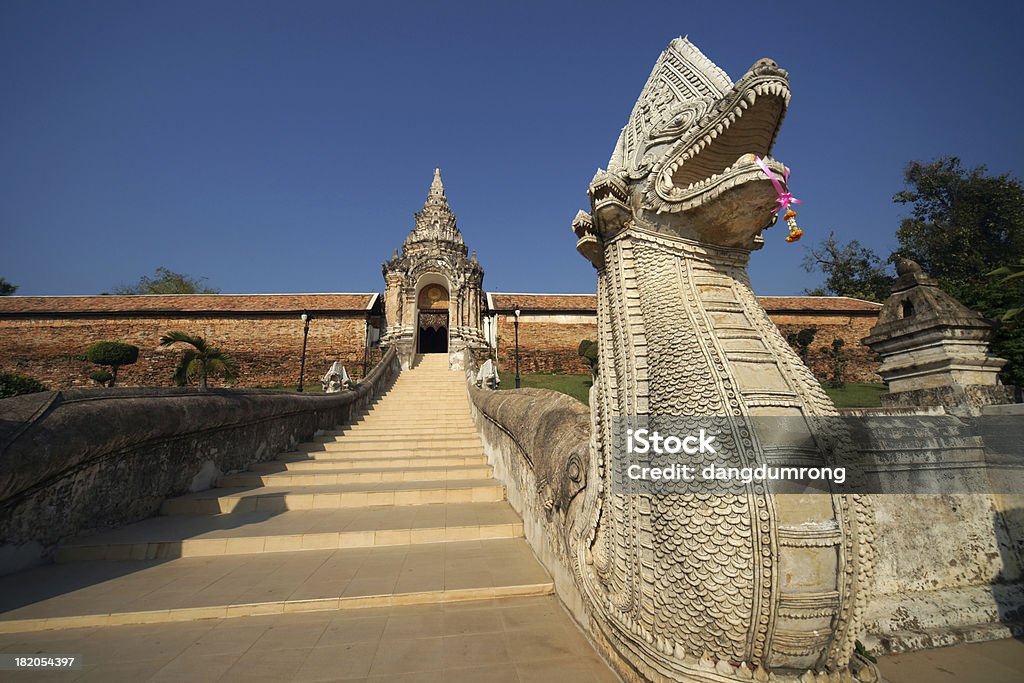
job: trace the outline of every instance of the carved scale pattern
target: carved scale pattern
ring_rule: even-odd
[[[652,607],[657,620],[656,633],[673,633],[689,652],[711,652],[740,661],[749,659],[748,629],[754,609],[755,565],[750,501],[746,497],[713,495],[692,496],[657,496],[650,501],[651,511],[653,585],[648,589],[653,596]],[[716,378],[722,375],[713,367],[698,338],[699,334],[683,293],[691,289],[686,264],[673,254],[650,243],[635,241],[636,271],[647,328],[676,331],[647,336],[650,357],[651,413],[655,415],[725,415],[729,408],[720,400],[725,393]],[[695,460],[694,466],[710,464]]]
[[[836,516],[842,528],[839,563],[843,570],[839,583],[836,603],[839,607],[834,628],[835,635],[828,652],[827,662],[830,667],[840,667],[850,660],[860,621],[866,607],[868,593],[865,587],[869,585],[874,571],[873,542],[873,514],[868,497],[858,495],[837,495],[832,498]],[[785,367],[787,375],[796,379],[795,388],[804,406],[810,407],[813,414],[821,416],[837,415],[837,411],[809,369],[798,357],[758,303],[744,270],[734,290],[746,310],[748,318],[755,322],[761,337]],[[840,459],[849,441],[843,434],[836,434],[838,423],[827,421],[817,427],[828,431],[826,437],[840,445]]]

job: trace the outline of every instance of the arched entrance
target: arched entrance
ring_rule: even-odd
[[[440,284],[435,283],[424,286],[420,291],[417,299],[418,317],[418,353],[448,353],[449,311],[449,297],[448,290]]]

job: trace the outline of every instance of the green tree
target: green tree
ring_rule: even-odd
[[[993,279],[989,274],[1014,267],[1024,261],[1024,184],[1008,174],[989,175],[985,166],[965,170],[957,157],[947,157],[930,163],[910,162],[905,171],[905,189],[894,195],[894,201],[910,206],[911,215],[902,221],[898,231],[899,255],[916,261],[939,282],[940,287],[969,307],[992,319],[1006,318],[1007,322],[996,330],[991,345],[993,353],[1009,360],[1002,373],[1003,381],[1014,384],[1024,384],[1024,317],[1008,315],[1024,301],[1024,278]]]
[[[85,355],[88,361],[98,365],[111,367],[110,376],[107,386],[113,387],[116,382],[118,371],[121,366],[133,364],[138,360],[139,348],[133,345],[118,342],[102,341],[95,343],[88,348]],[[102,384],[98,378],[100,373],[90,373],[90,378]]]
[[[873,250],[862,245],[856,239],[844,244],[836,240],[834,233],[830,232],[827,238],[815,246],[808,249],[803,265],[806,272],[814,272],[820,269],[826,276],[824,286],[811,290],[806,290],[806,294],[818,296],[844,296],[880,302],[889,296],[894,279],[889,273],[887,267]]]
[[[215,347],[209,346],[204,338],[177,331],[173,331],[161,336],[160,346],[169,347],[177,343],[183,343],[192,347],[185,350],[172,378],[178,386],[184,386],[197,379],[201,390],[207,389],[207,378],[211,375],[221,375],[227,380],[233,380],[237,375],[237,364],[231,356]]]
[[[196,278],[174,272],[164,267],[157,267],[154,277],[143,276],[133,285],[123,285],[115,288],[114,293],[121,295],[154,295],[177,294],[212,294],[219,293],[219,290],[205,286],[206,277]]]
[[[4,296],[11,295],[17,290],[17,286],[10,283],[4,278],[0,277],[0,296]]]
[[[985,280],[985,274],[998,267],[1017,262],[1024,254],[1024,185],[1008,174],[988,175],[985,165],[965,170],[957,157],[947,157],[928,164],[912,161],[905,169],[906,188],[894,195],[894,202],[911,206],[911,216],[902,220],[897,235],[900,256],[917,261],[925,271],[944,282],[946,286],[962,288]]]

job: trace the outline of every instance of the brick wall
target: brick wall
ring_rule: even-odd
[[[816,327],[817,331],[805,361],[817,377],[826,377],[828,373],[828,360],[820,351],[821,347],[830,347],[834,339],[839,338],[845,342],[844,351],[851,358],[847,370],[847,381],[881,383],[881,379],[877,372],[879,364],[878,356],[860,342],[862,338],[868,336],[869,330],[877,321],[877,313],[872,312],[858,313],[780,313],[769,314],[784,336],[809,327]]]
[[[520,318],[519,333],[520,371],[526,373],[584,374],[590,371],[581,362],[578,355],[578,346],[582,339],[596,339],[596,316],[592,314],[561,314],[523,313]],[[499,367],[503,370],[513,371],[515,366],[515,339],[514,316],[498,313],[497,318],[498,355]]]
[[[558,373],[582,374],[588,371],[578,358],[578,345],[582,339],[597,339],[596,314],[570,314],[522,313],[520,320],[519,339],[521,372]],[[797,332],[807,327],[816,327],[818,331],[807,359],[810,366],[822,378],[827,371],[827,361],[819,350],[821,346],[829,346],[834,338],[842,338],[847,345],[843,348],[851,358],[848,368],[848,380],[858,382],[881,382],[876,372],[879,363],[877,357],[859,341],[877,321],[877,312],[833,312],[812,311],[796,313],[770,313],[771,318],[785,335]],[[512,372],[515,366],[514,319],[513,315],[498,313],[497,318],[498,354],[499,368]]]
[[[17,318],[0,320],[0,372],[14,372],[37,379],[53,389],[95,386],[87,374],[97,367],[77,357],[95,341],[118,341],[134,344],[140,348],[139,361],[119,371],[118,384],[122,386],[172,386],[171,375],[184,346],[180,344],[168,349],[159,346],[159,337],[168,331],[177,330],[204,337],[209,343],[234,356],[239,366],[239,375],[233,387],[270,387],[298,383],[304,325],[295,315],[226,314],[217,316],[167,315],[74,318]],[[333,360],[340,360],[354,377],[362,377],[365,340],[365,316],[354,313],[314,317],[310,322],[306,361],[306,382],[315,384]],[[211,385],[222,386],[222,380],[214,379]]]
[[[21,305],[6,296],[9,313],[0,312],[0,372],[15,372],[38,379],[53,389],[94,386],[87,373],[96,367],[77,358],[92,342],[107,340],[133,343],[141,349],[138,363],[122,368],[118,381],[121,386],[167,386],[181,350],[159,348],[159,335],[174,329],[198,335],[236,357],[241,370],[234,387],[266,387],[297,384],[302,343],[302,324],[295,311],[261,310],[256,305],[282,305],[280,297],[267,297],[242,300],[251,309],[220,312],[181,312],[122,310],[116,306],[140,305],[130,297],[89,297],[73,304],[89,314],[62,315],[24,310],[31,300]],[[579,298],[560,295],[502,295],[525,310],[520,319],[520,368],[527,373],[587,373],[576,352],[581,339],[596,339],[596,316]],[[877,309],[853,310],[860,304],[811,297],[769,298],[769,314],[784,335],[812,326],[819,329],[807,361],[820,377],[827,373],[827,362],[819,350],[835,338],[843,338],[851,360],[847,377],[852,381],[878,381],[876,358],[860,342],[877,319]],[[338,296],[326,303],[321,295],[295,295],[287,306],[314,311],[317,304],[325,305],[325,312],[315,313],[310,324],[306,368],[306,383],[314,385],[333,359],[341,361],[355,378],[363,376],[366,313],[339,308],[333,313],[326,312],[327,305],[339,305]],[[497,355],[501,369],[511,371],[515,365],[514,325],[511,313],[497,312]],[[212,297],[209,302],[223,305],[224,300],[242,301],[241,297]],[[61,302],[42,298],[40,305],[53,306]],[[379,349],[372,351],[370,366],[379,356]]]

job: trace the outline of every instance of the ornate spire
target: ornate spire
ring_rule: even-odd
[[[427,198],[422,209],[415,214],[415,227],[407,241],[417,241],[431,239],[450,241],[462,244],[463,240],[461,234],[456,225],[456,219],[448,204],[439,168],[435,168]]]

